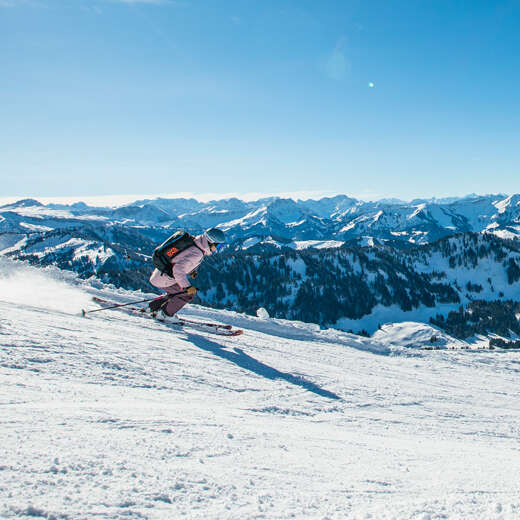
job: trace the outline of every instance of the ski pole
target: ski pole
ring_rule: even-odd
[[[135,305],[135,304],[148,302],[161,298],[163,298],[163,295],[159,297],[151,298],[138,301],[130,302],[123,304],[118,304],[107,307],[102,308],[89,311],[85,311],[83,308],[82,311],[83,316],[84,316],[89,313],[97,312],[112,309],[126,306],[131,305]],[[183,290],[173,294],[169,294],[168,297],[173,297],[178,295],[183,294],[187,291]]]

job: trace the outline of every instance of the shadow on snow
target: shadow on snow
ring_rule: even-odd
[[[216,356],[231,362],[244,369],[271,380],[280,379],[304,389],[317,395],[331,399],[341,400],[340,396],[322,388],[316,384],[309,381],[302,377],[280,371],[257,360],[245,353],[240,349],[235,346],[234,351],[225,350],[221,345],[196,334],[188,334],[188,340],[194,345],[203,350],[210,352]]]

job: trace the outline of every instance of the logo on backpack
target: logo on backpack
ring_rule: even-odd
[[[154,265],[160,272],[169,276],[172,276],[172,260],[176,255],[190,247],[195,245],[194,238],[190,233],[180,230],[171,236],[154,250],[152,261]]]

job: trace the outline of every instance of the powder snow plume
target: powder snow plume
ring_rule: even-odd
[[[74,276],[51,267],[43,269],[33,267],[24,263],[14,261],[4,258],[0,258],[0,301],[58,311],[70,314],[80,313],[82,308],[91,303],[91,297],[78,287],[71,286]]]

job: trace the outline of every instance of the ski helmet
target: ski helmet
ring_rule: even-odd
[[[216,228],[212,228],[212,229],[207,230],[204,234],[208,241],[208,243],[218,245],[216,244],[221,244],[225,242],[225,237],[224,232]]]

